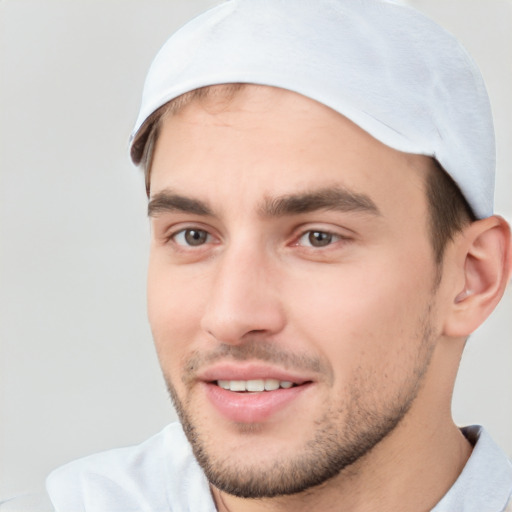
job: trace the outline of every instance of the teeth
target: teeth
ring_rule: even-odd
[[[246,389],[246,385],[244,381],[231,381],[230,384],[230,389],[233,391],[245,391]]]
[[[266,379],[265,382],[265,386],[264,386],[266,391],[270,391],[279,389],[280,385],[279,381],[275,379]]]
[[[245,387],[247,391],[254,392],[259,392],[264,391],[265,387],[264,382],[263,380],[248,380]]]
[[[294,384],[289,381],[279,381],[276,379],[255,379],[245,381],[235,380],[231,381],[223,380],[216,381],[218,386],[224,389],[237,392],[242,392],[246,391],[253,392],[272,391],[280,388],[287,389],[291,388]]]

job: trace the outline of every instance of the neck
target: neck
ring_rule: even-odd
[[[451,423],[441,430],[430,430],[426,436],[419,432],[406,443],[395,443],[403,438],[397,431],[408,427],[401,425],[367,455],[324,484],[295,495],[266,499],[245,499],[226,494],[213,487],[212,492],[219,512],[300,512],[314,510],[345,512],[411,512],[430,511],[448,491],[461,472],[471,453],[472,447],[455,425]]]
[[[456,375],[445,374],[440,380],[438,375],[427,375],[423,388],[411,408],[394,430],[368,453],[335,477],[319,486],[294,495],[265,499],[245,499],[226,494],[213,487],[212,491],[219,512],[300,512],[314,510],[345,512],[413,512],[430,511],[448,491],[460,474],[472,452],[472,447],[451,419],[450,409],[451,397],[449,382]]]

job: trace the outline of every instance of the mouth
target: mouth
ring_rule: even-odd
[[[279,389],[288,389],[300,385],[293,382],[285,380],[281,381],[277,379],[268,378],[270,379],[235,380],[218,380],[211,383],[214,384],[225,390],[240,393],[255,393],[275,391]]]
[[[311,380],[290,373],[263,367],[248,366],[244,367],[228,367],[212,370],[201,376],[202,388],[211,406],[218,413],[226,420],[239,424],[244,423],[263,423],[269,420],[279,418],[281,413],[289,414],[292,407],[306,409],[308,405],[302,397],[309,396],[315,383]]]

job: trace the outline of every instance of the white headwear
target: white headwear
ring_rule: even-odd
[[[188,91],[208,85],[239,82],[269,85],[294,91],[324,104],[347,117],[384,144],[401,151],[434,157],[458,185],[477,217],[482,218],[493,214],[495,146],[491,109],[484,83],[478,68],[458,41],[445,30],[415,10],[390,1],[378,0],[230,0],[190,21],[167,41],[152,63],[145,84],[140,112],[131,139],[131,155],[134,162],[139,164],[147,135],[148,117],[165,103]]]

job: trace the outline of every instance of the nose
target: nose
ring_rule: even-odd
[[[215,263],[212,270],[215,274],[211,282],[210,294],[201,321],[201,326],[204,331],[220,343],[231,344],[242,344],[246,338],[257,335],[266,338],[282,330],[285,324],[285,316],[281,297],[279,291],[279,271],[268,256],[262,251],[240,248],[226,251]]]

